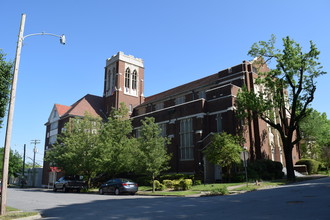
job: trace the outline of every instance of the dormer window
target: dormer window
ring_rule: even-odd
[[[53,113],[53,118],[56,118],[57,114],[57,111],[55,109]]]

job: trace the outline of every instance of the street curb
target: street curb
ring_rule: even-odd
[[[29,220],[42,219],[42,216],[40,214],[36,214],[38,215],[31,216],[20,218],[16,218],[16,220]]]

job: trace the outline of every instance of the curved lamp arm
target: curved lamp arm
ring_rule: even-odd
[[[58,37],[60,38],[60,43],[64,45],[65,43],[66,45],[66,38],[64,34],[60,35],[58,35],[50,33],[40,32],[42,33],[36,33],[27,35],[22,37],[22,41],[23,40],[28,37],[30,36],[41,35],[48,35]]]

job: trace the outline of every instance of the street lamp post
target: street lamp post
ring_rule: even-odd
[[[24,36],[24,31],[26,14],[22,14],[18,39],[16,50],[16,55],[15,60],[13,77],[11,89],[9,106],[8,111],[6,131],[4,150],[3,158],[2,183],[0,214],[4,215],[6,211],[7,195],[8,172],[9,162],[10,149],[10,145],[12,130],[13,119],[14,107],[16,95],[16,90],[18,74],[20,59],[22,45],[25,38],[30,36],[37,35],[49,35],[53,36],[60,37],[60,43],[64,44],[66,43],[66,39],[64,35],[58,35],[47,33],[40,33],[32,34]]]

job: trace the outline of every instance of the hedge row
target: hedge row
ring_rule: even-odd
[[[160,181],[156,180],[154,181],[155,185],[155,189],[158,190],[162,191],[166,189],[172,189],[176,191],[183,190],[187,190],[192,188],[193,183],[192,179],[181,179],[177,180],[163,180],[161,184]]]
[[[297,160],[296,165],[306,165],[307,167],[308,174],[316,174],[320,165],[320,162],[317,161],[312,159],[302,159],[298,161]]]

